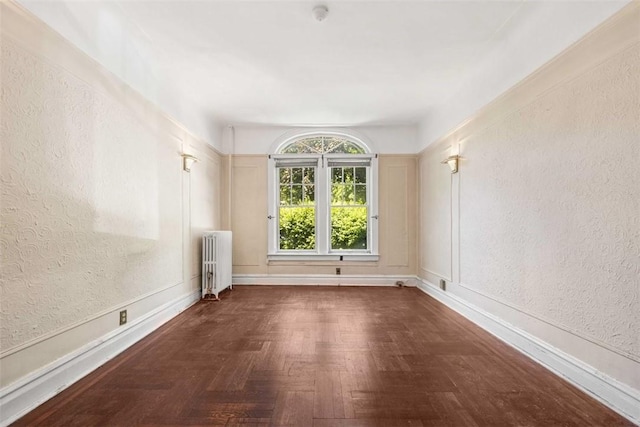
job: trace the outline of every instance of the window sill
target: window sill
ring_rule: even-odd
[[[267,257],[267,263],[270,264],[284,262],[288,263],[293,262],[297,264],[307,263],[314,264],[319,262],[326,263],[333,266],[336,262],[341,263],[353,263],[372,262],[377,263],[379,260],[379,254],[344,254],[340,255],[334,254],[321,255],[315,254],[269,254]]]

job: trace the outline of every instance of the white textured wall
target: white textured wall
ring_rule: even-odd
[[[464,156],[469,158],[460,177],[460,280],[465,286],[519,308],[640,360],[640,303],[638,299],[640,273],[640,143],[640,45],[611,58],[590,72],[540,97],[524,109],[509,116],[502,125],[489,128],[472,136],[464,143]]]
[[[156,308],[184,296],[198,288],[199,278],[197,239],[203,229],[220,228],[222,156],[198,140],[116,78],[40,23],[10,4],[1,3],[1,125],[0,216],[1,282],[0,325],[0,386],[5,386],[117,328],[119,309],[129,308],[129,323]],[[203,160],[195,166],[193,176],[183,172],[180,152],[195,152]]]
[[[422,154],[420,197],[433,205],[421,213],[421,276],[435,283],[445,272],[428,272],[435,260],[447,260],[447,244],[438,255],[432,253],[441,234],[427,232],[447,225],[442,212],[451,213],[453,254],[450,258],[455,281],[447,290],[528,332],[630,386],[640,390],[640,162],[640,35],[637,31],[640,15],[636,4],[494,102],[450,136]],[[441,179],[433,169],[447,167],[437,162],[444,157],[437,151],[459,142],[463,160],[451,183]],[[438,197],[450,192],[451,199]]]
[[[172,138],[157,138],[153,131],[108,97],[97,93],[87,84],[18,47],[5,37],[2,41],[2,104],[3,108],[2,145],[2,215],[3,275],[8,284],[4,289],[2,305],[1,346],[6,349],[88,317],[104,308],[117,304],[154,289],[180,283],[182,279],[181,170],[175,154],[180,148]]]

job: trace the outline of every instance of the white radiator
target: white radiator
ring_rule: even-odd
[[[202,256],[203,254],[202,279],[202,298],[212,295],[217,299],[220,292],[228,288],[232,289],[232,231],[211,231],[203,233]]]

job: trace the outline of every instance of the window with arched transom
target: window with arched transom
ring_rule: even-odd
[[[269,256],[275,259],[286,257],[298,258],[303,257],[341,259],[366,259],[377,258],[377,158],[363,142],[345,135],[327,134],[314,134],[287,139],[270,157],[269,201]]]

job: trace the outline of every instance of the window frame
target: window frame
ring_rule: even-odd
[[[349,261],[378,261],[378,155],[370,152],[367,146],[359,141],[344,135],[319,133],[312,136],[338,136],[363,148],[365,154],[330,153],[324,154],[307,153],[301,154],[272,154],[268,156],[268,244],[267,257],[268,261],[320,261],[324,260]],[[315,159],[316,163],[315,180],[316,250],[281,250],[279,242],[279,185],[278,162],[285,161],[291,162]],[[331,176],[328,164],[330,160],[356,161],[361,160],[368,160],[370,164],[367,168],[367,199],[368,207],[367,230],[367,249],[363,250],[345,249],[331,249]],[[302,139],[309,138],[309,133],[290,139],[278,147],[278,151],[282,151],[288,146]]]

